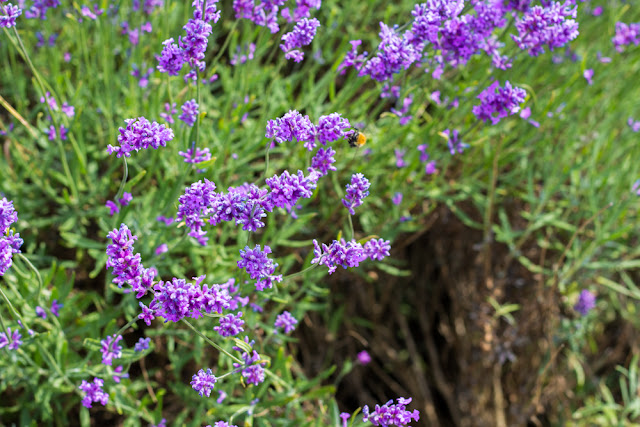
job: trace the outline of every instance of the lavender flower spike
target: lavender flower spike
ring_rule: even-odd
[[[355,214],[354,209],[362,204],[365,197],[369,195],[370,182],[360,173],[352,174],[351,183],[346,186],[346,195],[342,202],[345,207],[347,207],[351,215]]]
[[[171,141],[174,137],[173,131],[169,128],[156,122],[152,123],[144,117],[136,119],[129,119],[125,120],[127,125],[126,128],[119,128],[120,135],[118,137],[119,146],[115,146],[109,145],[107,149],[108,154],[116,153],[117,158],[124,156],[129,158],[133,150],[138,151],[142,149],[146,149],[150,147],[156,149],[161,146],[165,147],[167,142]]]

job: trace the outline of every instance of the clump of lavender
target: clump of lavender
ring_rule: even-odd
[[[181,106],[182,114],[178,118],[186,124],[191,127],[195,124],[196,119],[199,112],[199,106],[195,99],[190,99],[192,100],[187,101]]]
[[[277,315],[274,325],[275,328],[283,328],[286,335],[294,330],[298,322],[298,320],[293,317],[289,311],[285,311],[281,314]]]
[[[185,152],[181,151],[178,154],[184,158],[185,163],[189,163],[194,164],[205,162],[211,160],[212,156],[210,152],[209,148],[200,149],[195,146],[195,142],[193,142],[192,147]]]
[[[84,379],[79,387],[79,389],[86,394],[82,400],[83,407],[91,408],[93,402],[98,402],[105,406],[108,403],[109,395],[101,389],[103,388],[104,382],[101,378],[95,378],[91,384]]]
[[[315,132],[317,139],[323,146],[345,137],[345,131],[352,127],[348,119],[341,117],[341,113],[330,113],[332,114],[320,116]]]
[[[314,238],[314,257],[311,262],[311,264],[325,265],[328,269],[329,274],[334,273],[339,265],[345,269],[349,267],[357,267],[362,262],[368,258],[374,260],[380,260],[389,255],[390,247],[390,242],[383,239],[372,239],[363,245],[355,240],[347,242],[343,239],[339,241],[335,240],[328,246],[325,244],[319,244]]]
[[[17,328],[12,332],[10,327],[8,327],[6,332],[0,332],[0,349],[8,345],[8,350],[17,350],[22,344],[21,338],[22,337]],[[8,341],[10,337],[11,342]]]
[[[236,19],[248,19],[260,26],[266,26],[273,35],[279,31],[279,27],[277,20],[279,9],[287,0],[269,0],[261,1],[258,5],[254,5],[254,0],[234,0],[233,5]]]
[[[515,25],[519,34],[518,36],[512,35],[512,37],[520,49],[527,50],[530,56],[536,56],[544,52],[545,44],[552,51],[556,48],[563,46],[578,36],[578,24],[575,19],[577,15],[577,5],[573,2],[551,2],[546,7],[534,6],[526,11],[520,19],[516,19]]]
[[[209,22],[216,23],[221,15],[216,8],[217,0],[207,0],[205,7],[205,12],[203,17],[202,13],[202,0],[196,0],[191,4],[194,8],[193,19],[190,19],[183,27],[187,36],[180,36],[177,45],[172,37],[163,42],[164,47],[160,55],[157,56],[158,64],[157,68],[161,72],[165,72],[171,75],[178,75],[186,62],[192,68],[185,78],[195,80],[197,77],[197,71],[201,72],[204,71],[206,65],[203,61],[207,47],[208,39],[212,32],[212,28]]]
[[[13,205],[13,201],[9,201],[4,196],[0,201],[0,276],[3,276],[12,265],[12,256],[16,253],[20,253],[20,248],[23,243],[23,239],[21,239],[19,233],[14,233],[9,227],[18,220],[18,216]]]
[[[283,42],[280,47],[285,53],[285,58],[292,59],[296,62],[301,62],[304,58],[304,53],[299,48],[308,45],[312,42],[320,23],[316,18],[309,19],[304,18],[297,22],[294,28],[291,32],[285,34],[281,37]]]
[[[267,124],[265,137],[272,139],[280,144],[286,141],[294,141],[303,142],[306,148],[310,151],[315,147],[315,139],[316,129],[307,115],[303,116],[296,110],[291,110],[282,117],[271,120]]]
[[[579,296],[578,300],[574,306],[574,309],[583,316],[587,315],[589,311],[595,307],[596,298],[594,294],[587,290],[582,290]]]
[[[343,240],[339,241],[335,240],[328,247],[324,242],[321,246],[314,238],[314,257],[311,262],[311,264],[325,265],[328,269],[330,275],[337,269],[337,266],[341,266],[345,269],[348,267],[357,267],[359,263],[366,259],[366,254],[362,245],[354,240],[347,242]]]
[[[219,322],[219,326],[215,326],[213,329],[217,332],[223,337],[233,336],[237,335],[244,330],[243,325],[246,323],[242,319],[243,312],[239,312],[236,314],[231,313],[227,315],[220,318]]]
[[[362,420],[366,422],[368,421],[375,426],[381,426],[385,427],[396,426],[406,426],[413,420],[418,421],[420,418],[420,414],[416,408],[411,412],[406,409],[408,404],[411,403],[411,398],[406,399],[403,397],[399,397],[396,404],[391,400],[381,406],[378,404],[373,412],[369,412],[369,408],[366,404],[362,410]]]
[[[504,88],[500,88],[500,81],[495,81],[478,95],[481,104],[473,107],[472,111],[477,118],[486,122],[490,120],[495,126],[501,119],[514,114],[520,110],[520,104],[524,102],[526,94],[525,90],[517,87],[512,87],[509,81],[505,82]]]
[[[263,251],[260,247],[260,245],[256,245],[253,250],[247,246],[244,250],[240,250],[241,260],[237,262],[238,267],[246,270],[252,279],[257,280],[255,285],[257,290],[261,291],[267,288],[272,288],[274,283],[282,281],[282,275],[273,275],[278,264],[267,256],[273,251],[266,244]]]
[[[307,18],[310,17],[310,10],[314,9],[318,10],[321,6],[321,0],[296,0],[296,6],[292,14],[289,8],[282,9],[281,14],[288,22],[295,22],[299,21],[303,18]]]
[[[463,153],[464,149],[469,147],[469,145],[463,142],[460,138],[458,130],[454,129],[454,130],[447,129],[441,133],[446,137],[449,150],[451,155],[458,153]]]
[[[348,210],[351,215],[355,215],[355,208],[362,205],[364,198],[369,195],[370,182],[360,173],[352,174],[351,182],[346,187],[346,193],[345,198],[341,200],[343,204]]]
[[[381,238],[379,239],[372,239],[368,241],[364,244],[364,251],[367,258],[374,260],[382,260],[390,255],[390,242]]]
[[[337,169],[332,164],[336,162],[335,157],[336,152],[330,147],[325,148],[320,148],[312,159],[311,164],[309,171],[314,170],[321,176],[327,175],[329,171],[336,171]]]
[[[0,28],[10,28],[16,26],[16,20],[22,13],[22,9],[17,6],[10,3],[0,4]]]
[[[210,369],[205,370],[201,369],[197,374],[193,375],[191,383],[192,388],[198,392],[200,396],[205,396],[209,397],[213,389],[216,382],[217,382],[217,378],[212,374],[212,370]]]
[[[113,359],[119,359],[122,355],[122,346],[117,344],[122,339],[122,335],[114,336],[107,336],[107,338],[101,341],[101,346],[102,360],[102,364],[111,366]]]
[[[128,192],[124,192],[122,197],[117,201],[119,205],[123,207],[129,204],[133,198],[132,194]],[[110,216],[120,212],[120,207],[113,201],[109,200],[104,205],[110,209]]]
[[[291,175],[288,171],[284,171],[280,176],[276,175],[270,178],[266,179],[266,183],[271,190],[267,197],[272,206],[276,206],[282,208],[291,208],[296,205],[299,199],[304,198],[310,198],[312,195],[312,191],[316,188],[319,175],[313,171],[306,177],[302,171],[298,171],[296,175]]]
[[[158,272],[153,268],[144,268],[141,262],[140,254],[134,253],[134,249],[133,245],[138,236],[133,235],[127,226],[123,222],[119,229],[115,229],[106,236],[113,241],[107,247],[106,252],[108,256],[106,267],[111,268],[114,276],[116,276],[113,282],[121,288],[123,284],[129,284],[136,293],[136,297],[140,298],[150,289]]]
[[[152,148],[157,149],[161,146],[165,147],[167,142],[171,141],[174,136],[173,130],[156,122],[151,122],[143,117],[135,119],[129,119],[125,120],[127,125],[126,128],[119,128],[120,135],[118,137],[119,146],[115,146],[109,145],[107,149],[108,154],[116,153],[117,159],[123,156],[130,157],[132,151],[138,151],[142,149]]]
[[[153,316],[163,317],[167,321],[177,322],[186,317],[197,319],[201,317],[203,312],[221,314],[223,310],[228,309],[230,297],[228,292],[216,283],[209,288],[208,285],[200,286],[205,276],[199,276],[194,284],[182,279],[174,278],[170,281],[161,281],[154,286],[154,297],[149,306],[149,310],[154,310]],[[142,316],[148,317],[150,313],[143,310]]]
[[[622,22],[617,22],[615,28],[615,35],[612,39],[613,44],[615,48],[618,52],[623,52],[625,48],[624,47],[632,43],[637,46],[640,42],[640,23],[634,23],[626,24]]]
[[[242,356],[243,364],[233,362],[234,368],[239,369],[242,375],[249,384],[257,385],[263,382],[265,378],[264,367],[266,363],[260,361],[261,359],[259,354],[253,349],[251,353],[245,352],[240,348],[234,345],[233,349],[237,351],[243,351]],[[251,347],[253,347],[254,341],[249,341],[248,337],[245,337],[244,341]]]

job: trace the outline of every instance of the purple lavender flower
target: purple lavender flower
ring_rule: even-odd
[[[334,240],[329,247],[323,243],[321,247],[315,238],[313,241],[314,247],[314,257],[311,262],[311,264],[325,265],[328,269],[330,275],[337,269],[337,266],[341,266],[345,269],[348,267],[356,267],[367,258],[364,248],[361,244],[354,240],[347,242],[343,239],[340,241]]]
[[[145,338],[141,337],[136,343],[134,347],[134,351],[139,352],[141,352],[149,348],[150,341],[150,337]]]
[[[94,378],[93,383],[90,383],[85,380],[84,379],[79,387],[79,389],[85,393],[86,393],[82,401],[84,407],[91,408],[93,402],[98,402],[105,406],[108,403],[109,395],[101,389],[103,388],[104,382],[101,378]]]
[[[216,284],[209,286],[205,284],[200,288],[204,275],[196,278],[196,284],[189,283],[182,279],[175,278],[171,281],[161,282],[154,286],[155,295],[146,314],[149,318],[152,315],[162,317],[167,321],[176,322],[188,316],[196,319],[202,317],[203,313],[216,313],[221,314],[223,310],[228,309],[231,298],[227,290]]]
[[[377,426],[389,427],[392,426],[405,426],[413,420],[418,421],[419,419],[419,413],[417,409],[412,412],[406,410],[406,406],[413,400],[410,398],[406,399],[401,397],[397,399],[397,404],[392,404],[393,400],[390,400],[382,406],[376,404],[374,412],[371,414],[367,405],[364,406],[362,411],[363,415],[363,421],[367,422],[368,421]]]
[[[223,337],[228,337],[237,335],[244,330],[242,326],[246,323],[242,319],[242,312],[239,312],[236,314],[231,313],[219,319],[219,326],[215,326],[213,329],[217,332]]]
[[[403,126],[407,124],[413,117],[413,116],[407,114],[413,101],[413,95],[403,98],[403,106],[400,110],[394,109],[396,108],[391,108],[391,112],[399,117],[399,124]]]
[[[235,425],[230,425],[229,423],[222,421],[218,421],[214,423],[213,427],[238,427]]]
[[[199,106],[195,99],[190,99],[192,100],[187,101],[181,106],[182,114],[178,118],[191,127],[194,125],[196,120],[199,113]]]
[[[354,67],[359,69],[366,59],[368,52],[364,52],[358,55],[358,47],[362,44],[362,40],[350,40],[351,49],[340,64],[337,69],[337,70],[341,76],[346,72],[346,68],[350,67]]]
[[[133,197],[131,193],[127,192],[123,192],[123,194],[121,198],[117,201],[119,202],[121,206],[126,206],[132,201]]]
[[[297,22],[294,28],[291,32],[284,34],[281,40],[284,42],[279,46],[285,53],[285,58],[292,59],[296,62],[302,61],[304,57],[304,53],[299,48],[310,44],[315,36],[317,29],[320,25],[320,22],[315,18],[310,19],[304,18]]]
[[[264,382],[265,377],[264,368],[265,364],[264,362],[260,363],[261,358],[257,352],[253,350],[252,354],[245,352],[242,353],[243,364],[233,363],[234,368],[241,370],[242,375],[249,384],[257,385]],[[245,337],[245,341],[252,347],[254,343],[253,341],[249,342],[248,337]],[[232,347],[237,351],[243,351],[238,347]]]
[[[255,43],[251,43],[247,45],[245,44],[243,50],[239,45],[236,49],[236,52],[230,61],[230,64],[233,66],[246,63],[249,59],[250,60],[254,59],[254,55],[256,47]],[[247,53],[243,53],[246,49]]]
[[[12,202],[3,197],[0,201],[0,276],[3,276],[8,269],[12,266],[12,258],[13,254],[20,253],[20,248],[23,243],[23,239],[21,239],[19,233],[15,233],[10,228],[11,224],[17,221],[18,217]]]
[[[187,59],[185,52],[175,43],[173,38],[169,38],[163,42],[163,49],[160,55],[155,55],[159,63],[157,69],[162,73],[167,73],[171,76],[177,76],[182,68]]]
[[[107,338],[101,341],[102,363],[111,366],[112,364],[112,360],[120,358],[122,355],[122,346],[118,345],[118,342],[123,339],[121,335],[114,335],[112,336],[107,336]]]
[[[112,378],[116,383],[120,383],[121,379],[125,378],[129,378],[129,373],[122,373],[123,369],[123,366],[119,366],[114,369],[114,375],[113,373]]]
[[[360,352],[357,355],[358,362],[363,365],[366,365],[370,363],[372,359],[371,358],[371,357],[367,351],[364,350]]]
[[[186,33],[186,37],[179,37],[179,47],[183,50],[186,61],[193,69],[197,69],[200,71],[204,71],[205,65],[203,61],[208,42],[208,38],[212,31],[211,25],[199,19],[190,19],[183,28]]]
[[[333,142],[345,137],[345,130],[349,129],[351,126],[348,120],[344,118],[343,119],[339,113],[330,113],[332,114],[320,116],[315,132],[316,135],[319,142],[323,145]]]
[[[612,39],[613,44],[615,48],[618,52],[623,52],[625,48],[624,47],[632,43],[637,46],[640,42],[640,23],[634,23],[626,24],[622,22],[617,22],[615,28],[616,32],[614,37]]]
[[[155,253],[156,255],[160,255],[164,253],[168,252],[168,245],[165,243],[163,243],[156,248]]]
[[[5,235],[8,231],[10,227],[13,223],[17,222],[18,216],[13,205],[13,201],[10,201],[4,197],[0,200],[0,235]]]
[[[477,118],[486,122],[490,120],[495,125],[503,118],[516,113],[520,110],[520,105],[525,99],[526,93],[523,89],[516,87],[512,87],[509,81],[506,81],[504,88],[500,88],[500,81],[495,81],[478,95],[481,104],[473,107],[472,111]]]
[[[50,307],[51,312],[54,316],[59,317],[59,311],[64,305],[60,303],[58,303],[57,299],[54,299],[51,304],[51,309]]]
[[[627,123],[633,132],[639,132],[640,130],[640,120],[636,121],[632,118],[634,117],[629,117]]]
[[[267,197],[271,205],[283,208],[291,207],[295,206],[299,199],[304,198],[310,198],[312,195],[312,191],[316,188],[319,175],[312,171],[308,176],[304,176],[303,171],[298,171],[296,175],[291,175],[288,171],[284,171],[280,176],[276,175],[265,180],[271,190]]]
[[[401,204],[403,197],[403,193],[399,192],[396,192],[392,198],[392,203],[397,206]]]
[[[10,3],[3,4],[5,5],[0,4],[0,28],[10,28],[16,26],[16,20],[22,13],[22,9]]]
[[[348,210],[351,215],[355,215],[355,208],[362,205],[364,198],[369,195],[370,182],[360,172],[352,175],[350,184],[346,185],[346,193],[345,198],[341,200],[343,204]]]
[[[262,0],[258,5],[254,5],[254,0],[234,0],[233,7],[236,19],[250,19],[257,25],[262,26],[266,26],[273,35],[279,31],[277,19],[279,7],[283,5],[286,0]]]
[[[512,37],[520,49],[527,50],[530,56],[536,56],[544,52],[544,45],[547,45],[552,52],[555,48],[562,47],[578,36],[578,24],[575,19],[577,14],[577,5],[572,2],[551,2],[546,7],[534,6],[525,12],[521,18],[516,20],[515,26],[519,33],[519,36],[512,35]]]
[[[445,129],[442,133],[447,139],[447,144],[449,148],[450,154],[453,155],[457,153],[463,153],[464,149],[469,147],[469,145],[461,141],[458,130],[454,129],[452,132],[450,129]]]
[[[191,383],[192,388],[198,392],[200,396],[207,395],[205,396],[209,397],[212,391],[217,380],[217,378],[212,374],[212,370],[210,369],[205,370],[201,369],[197,374],[193,375]]]
[[[287,334],[294,330],[298,322],[298,320],[293,317],[289,311],[285,311],[281,314],[277,315],[276,320],[274,324],[274,328],[284,328],[284,333]]]
[[[217,23],[220,17],[221,12],[217,10],[217,6],[218,0],[207,0],[204,9],[204,20],[202,16],[203,4],[203,0],[194,0],[192,3],[192,7],[194,8],[193,17],[197,20],[203,20],[208,23],[209,22]]]
[[[310,170],[313,169],[321,176],[327,175],[329,171],[335,171],[337,170],[332,164],[336,162],[334,157],[336,153],[331,147],[325,148],[320,148],[314,157],[312,157]]]
[[[157,304],[156,316],[162,317],[167,321],[177,322],[188,316],[199,318],[201,315],[198,302],[201,297],[201,291],[199,287],[182,279],[174,278],[170,281],[161,281],[154,286],[154,297],[153,301]]]
[[[390,242],[381,238],[379,239],[372,239],[368,241],[364,244],[364,251],[366,255],[369,259],[381,261],[381,260],[390,255]]]
[[[189,187],[185,189],[185,194],[180,197],[178,211],[176,217],[176,222],[185,221],[186,225],[191,229],[190,236],[206,241],[205,235],[206,233],[202,228],[206,222],[202,219],[215,213],[214,206],[214,202],[218,200],[219,195],[215,192],[216,184],[204,178],[204,182],[200,181],[194,183]]]
[[[594,70],[592,69],[587,69],[583,72],[583,76],[587,81],[589,85],[591,85],[593,84],[593,80],[592,79],[594,74]]]
[[[144,116],[137,119],[129,119],[125,120],[127,125],[126,128],[119,128],[120,135],[118,137],[118,141],[120,145],[116,147],[109,145],[107,149],[108,154],[116,153],[117,158],[124,156],[129,158],[133,150],[137,151],[151,147],[156,149],[161,146],[165,147],[167,142],[171,141],[174,136],[173,131],[169,128],[156,122],[151,123]]]
[[[579,296],[578,300],[574,306],[574,309],[582,315],[584,316],[588,314],[589,311],[595,307],[596,298],[594,294],[587,290],[582,290]]]
[[[288,141],[292,141],[295,139],[299,142],[304,142],[305,147],[310,151],[315,147],[315,142],[316,128],[311,122],[308,116],[302,116],[297,110],[291,110],[282,117],[271,120],[267,124],[265,137],[275,140],[278,144]]]
[[[180,151],[178,154],[185,158],[185,163],[195,164],[205,162],[211,160],[212,156],[210,152],[209,148],[200,149],[195,146],[195,142],[193,142],[191,147],[185,152]]]
[[[42,319],[46,319],[47,315],[45,311],[42,307],[38,306],[36,306],[35,311],[36,315],[42,318]]]
[[[404,157],[406,154],[406,149],[402,149],[396,148],[394,150],[394,154],[396,161],[396,167],[398,168],[402,168],[406,166],[407,164],[404,159]]]
[[[348,421],[347,421],[351,416],[349,413],[343,412],[339,415],[342,420],[342,427],[347,427]]]
[[[240,250],[241,260],[237,262],[238,267],[246,270],[252,279],[257,279],[256,287],[260,292],[265,288],[272,288],[274,281],[281,281],[282,276],[272,276],[278,264],[267,256],[272,252],[270,247],[265,245],[263,251],[260,247],[260,245],[256,245],[253,250],[247,246],[244,250]]]
[[[17,328],[12,332],[10,327],[8,327],[6,332],[0,332],[0,349],[8,345],[8,350],[17,350],[22,343],[21,339],[22,337]],[[9,336],[11,340],[11,343],[9,343]]]
[[[281,12],[282,17],[286,19],[289,23],[294,22],[300,21],[302,18],[306,18],[310,17],[310,9],[319,9],[321,6],[321,0],[296,0],[296,6],[292,14],[289,8],[284,8]]]
[[[133,244],[138,237],[133,235],[126,225],[122,223],[119,229],[113,230],[106,236],[112,240],[112,244],[108,245],[106,252],[108,256],[106,267],[114,269],[111,271],[115,277],[113,282],[121,288],[123,284],[129,284],[136,293],[136,298],[140,298],[152,287],[157,271],[153,268],[144,268],[141,262],[140,254],[135,254]]]
[[[151,325],[151,321],[155,319],[155,315],[157,306],[153,300],[149,308],[141,302],[138,303],[141,308],[141,312],[138,316],[139,319],[142,320],[149,326]]]
[[[165,112],[160,113],[160,115],[167,123],[172,124],[174,123],[173,114],[174,116],[177,112],[176,108],[176,104],[175,102],[171,104],[167,103],[164,104]]]
[[[119,213],[120,210],[116,203],[110,200],[105,203],[105,205],[108,209],[109,207],[109,215],[112,216],[115,214]]]
[[[395,30],[380,22],[380,31],[379,35],[381,39],[376,56],[372,58],[362,66],[359,72],[359,76],[369,75],[373,80],[380,81],[390,80],[393,75],[407,69],[420,58],[420,54],[410,42],[410,38],[399,35]]]

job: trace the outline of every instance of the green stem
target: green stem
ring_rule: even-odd
[[[20,254],[19,252],[18,257],[24,261],[35,273],[39,283],[37,296],[36,301],[39,300],[40,294],[43,287],[43,282],[41,276],[39,272],[28,259],[28,258],[21,253]]]
[[[351,216],[351,214],[349,214],[348,217],[349,227],[351,240],[353,240],[355,236],[353,224]]]
[[[301,275],[317,267],[319,264],[315,263],[317,264],[312,264],[312,265],[298,272],[294,273],[288,275],[283,277],[283,281],[287,279],[290,279]]]
[[[123,156],[124,168],[123,177],[117,194],[115,198],[116,202],[120,198],[122,197],[124,190],[125,185],[128,178],[128,165],[126,160],[126,156]]]
[[[68,185],[71,190],[73,197],[77,200],[78,196],[75,181],[72,176],[67,160],[66,155],[62,141],[59,136],[59,132],[56,132],[56,140],[60,153],[61,160],[66,177],[68,181]],[[19,49],[24,58],[27,62],[37,81],[43,96],[46,96],[46,89],[39,73],[33,64],[15,27],[13,27],[14,34],[19,45]],[[48,102],[45,101],[55,128],[58,130],[60,129],[52,109]]]
[[[219,50],[218,53],[212,62],[212,64],[216,64],[225,50],[228,45],[233,34],[237,26],[240,21],[239,19],[234,20],[234,21],[232,26],[228,33],[226,38],[222,46]]]
[[[193,326],[190,322],[183,318],[182,321],[184,323],[190,328],[197,334],[212,346],[222,353],[226,355],[238,363],[244,363],[244,361],[234,356],[230,353],[214,342]]]

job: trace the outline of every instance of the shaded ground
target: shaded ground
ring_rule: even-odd
[[[306,328],[300,328],[300,359],[311,375],[327,363],[324,352],[317,352],[318,348],[331,348],[332,362],[340,367],[346,359],[354,360],[358,352],[366,348],[373,360],[369,365],[357,367],[338,384],[338,399],[342,410],[351,411],[364,404],[382,403],[400,396],[414,398],[410,409],[420,409],[421,421],[411,425],[434,426],[499,426],[548,425],[570,417],[567,403],[571,396],[573,376],[562,359],[562,347],[551,335],[562,318],[573,314],[560,312],[564,304],[556,291],[508,256],[508,249],[497,242],[484,246],[482,233],[468,228],[444,207],[436,213],[430,228],[421,234],[400,239],[394,246],[391,256],[406,260],[411,277],[394,277],[380,272],[377,282],[354,281],[354,275],[337,274],[332,277],[332,294],[336,296],[335,305],[345,304],[344,322],[337,336],[329,333],[320,314],[312,314]],[[501,304],[519,304],[520,309],[512,313],[515,323],[497,315],[490,298]],[[528,248],[525,253],[530,260],[542,262],[549,255],[536,248]],[[626,351],[622,350],[609,356],[607,365],[615,360],[623,364]]]

